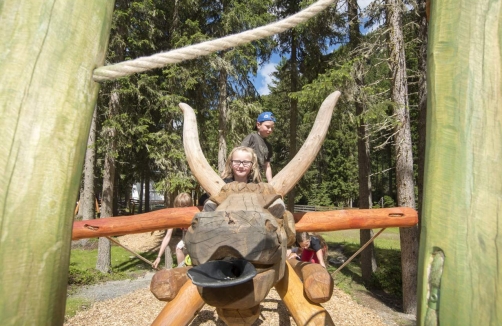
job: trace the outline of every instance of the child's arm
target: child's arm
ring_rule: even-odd
[[[270,183],[272,180],[273,179],[271,166],[270,162],[266,161],[267,162],[264,162],[265,175],[268,182]]]
[[[158,268],[157,267],[160,262],[162,256],[171,238],[173,231],[173,229],[168,229],[164,238],[161,244],[161,245],[158,256],[152,265],[154,268]]]
[[[324,261],[323,250],[321,249],[316,252],[317,259],[319,260],[319,264],[325,268],[326,268]]]

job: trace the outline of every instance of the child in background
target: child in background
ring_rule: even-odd
[[[152,265],[155,269],[159,265],[162,256],[171,238],[174,229],[168,229],[161,244],[158,256]],[[181,193],[177,195],[174,201],[174,207],[188,207],[193,206],[193,202],[191,196],[187,193]],[[184,242],[184,238],[186,230],[183,228],[183,233],[182,240],[180,240],[176,247],[176,253],[177,263],[179,267],[184,263],[185,257],[183,250],[185,246]],[[165,267],[169,268],[172,266],[167,266]]]
[[[272,171],[271,167],[272,149],[271,144],[265,139],[272,134],[276,120],[271,112],[263,112],[258,116],[256,124],[257,133],[252,133],[245,137],[241,144],[242,146],[251,147],[255,151],[260,167],[265,173],[266,178],[268,182],[272,182]]]
[[[302,261],[314,263],[317,263],[326,268],[325,262],[326,258],[327,246],[324,240],[321,236],[315,235],[313,236],[306,232],[302,232],[296,234],[296,241],[299,248],[292,248],[290,251],[289,249],[287,254],[288,258],[298,258]]]

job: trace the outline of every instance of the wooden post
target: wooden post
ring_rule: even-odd
[[[420,325],[435,323],[443,325],[502,325],[502,270],[500,261],[502,256],[502,78],[501,26],[502,22],[502,2],[483,0],[444,0],[431,2],[431,17],[429,29],[428,68],[428,99],[427,140],[422,224],[419,269],[419,309],[417,317]]]
[[[103,65],[110,29],[114,1],[93,0],[81,1],[4,0],[0,6],[0,42],[2,46],[0,64],[0,280],[0,314],[3,325],[63,325],[64,317],[73,215],[75,200],[79,187],[87,139],[99,87],[92,79],[93,69]]]

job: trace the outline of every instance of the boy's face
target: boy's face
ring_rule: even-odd
[[[265,138],[271,135],[273,131],[275,123],[272,121],[265,121],[263,122],[257,122],[257,130],[261,137]]]

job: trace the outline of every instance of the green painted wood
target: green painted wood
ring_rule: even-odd
[[[419,273],[419,304],[418,321],[420,325],[426,324],[425,316],[428,305],[428,273],[435,247],[442,250],[444,257],[437,313],[440,325],[502,325],[502,107],[502,1],[476,0],[443,0],[431,2],[432,7],[429,31],[428,66],[428,107],[424,202],[422,222]]]
[[[92,80],[92,70],[103,64],[108,40],[114,1],[95,0],[75,1],[19,0],[5,0],[0,3],[0,246],[0,325],[57,325],[63,323],[72,228],[72,216],[78,191],[89,128],[99,86]]]

